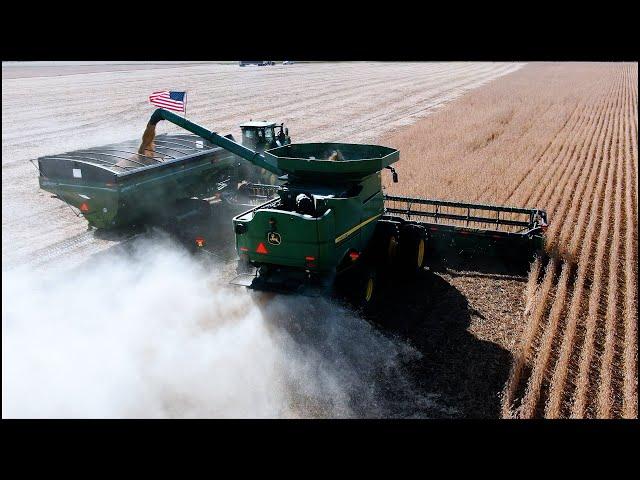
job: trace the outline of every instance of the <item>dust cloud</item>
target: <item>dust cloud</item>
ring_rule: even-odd
[[[225,266],[199,261],[168,239],[146,238],[135,241],[125,250],[103,254],[74,269],[3,271],[2,294],[2,417],[7,418],[188,418],[201,417],[224,418],[373,417],[414,415],[415,405],[429,403],[429,398],[414,398],[410,380],[404,376],[404,365],[420,355],[408,345],[387,337],[345,308],[323,298],[280,296],[229,286],[219,278]]]

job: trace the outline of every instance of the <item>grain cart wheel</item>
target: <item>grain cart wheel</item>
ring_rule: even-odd
[[[404,274],[414,275],[424,267],[426,258],[426,233],[423,227],[411,224],[403,225],[401,232],[399,251],[399,265]]]

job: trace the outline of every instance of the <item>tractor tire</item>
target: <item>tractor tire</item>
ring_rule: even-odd
[[[426,231],[420,225],[406,224],[401,230],[398,258],[398,265],[403,274],[414,276],[425,266],[427,241]]]

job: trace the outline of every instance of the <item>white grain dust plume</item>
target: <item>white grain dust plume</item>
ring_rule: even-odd
[[[71,271],[3,271],[2,296],[2,414],[4,418],[63,417],[67,418],[262,417],[339,417],[392,415],[386,396],[391,388],[410,396],[411,387],[402,374],[402,364],[418,355],[410,347],[389,339],[345,309],[323,298],[285,297],[247,291],[239,287],[230,287],[218,278],[222,267],[199,262],[168,240],[136,240],[127,252],[104,254]]]

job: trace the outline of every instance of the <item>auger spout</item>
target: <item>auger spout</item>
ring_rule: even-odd
[[[282,175],[284,172],[267,160],[264,155],[205,128],[165,109],[160,108],[155,110],[150,118],[144,133],[142,143],[139,149],[141,153],[151,145],[155,136],[155,127],[158,122],[162,120],[166,120],[196,135],[201,137],[222,148],[245,159],[251,163],[277,175]]]

